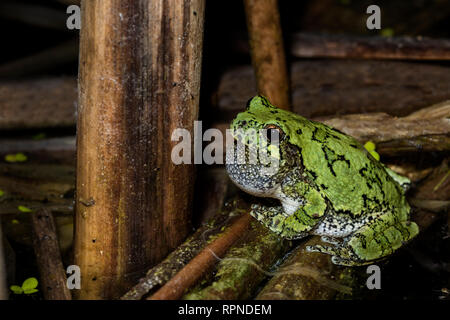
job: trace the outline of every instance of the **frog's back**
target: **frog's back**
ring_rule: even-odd
[[[371,156],[359,142],[355,139],[324,124],[308,120],[297,115],[298,128],[295,133],[291,133],[289,138],[291,143],[301,149],[301,161],[306,171],[315,182],[317,186],[330,201],[337,212],[358,216],[373,212],[379,212],[401,208],[409,209],[400,186],[392,178],[387,172],[382,164]]]

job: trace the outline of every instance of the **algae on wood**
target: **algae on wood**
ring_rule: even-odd
[[[218,263],[212,282],[207,284],[202,283],[185,295],[183,299],[228,299],[250,299],[255,292],[258,286],[270,273],[269,271],[272,267],[289,249],[291,245],[290,241],[284,240],[263,226],[257,220],[252,220],[248,234],[230,249],[223,259]]]
[[[279,267],[274,276],[255,298],[260,300],[264,299],[279,300],[307,300],[332,299],[340,292],[346,295],[351,295],[351,268],[337,266],[332,263],[329,255],[312,252],[307,252],[304,248],[308,245],[313,245],[321,241],[319,237],[313,237],[308,241],[304,242],[294,250],[286,261]]]

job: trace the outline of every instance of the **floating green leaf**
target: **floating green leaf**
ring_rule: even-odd
[[[0,189],[0,196],[1,198],[4,194],[4,191]]]
[[[23,289],[19,286],[15,285],[11,285],[13,286],[10,286],[10,290],[15,294],[21,294],[23,293]]]
[[[14,285],[10,286],[10,290],[14,292],[16,294],[23,294],[21,293],[27,294],[31,294],[39,291],[35,288],[38,286],[38,281],[35,277],[30,277],[24,281],[21,287],[16,285]]]
[[[392,37],[394,34],[394,30],[390,28],[386,28],[382,29],[380,33],[382,35],[380,36],[387,37]]]
[[[21,153],[17,153],[16,156],[16,161],[19,162],[23,162],[27,160],[27,156],[25,154]]]
[[[22,153],[19,153],[15,154],[9,154],[5,156],[5,161],[13,163],[16,162],[24,162],[28,159],[26,155]]]
[[[19,220],[15,219],[12,219],[11,222],[13,225],[19,224],[20,223]]]
[[[38,285],[38,281],[36,278],[32,277],[25,280],[22,285],[22,288],[25,294],[29,294],[34,293],[38,291],[36,288]]]
[[[29,208],[25,206],[19,205],[18,208],[19,211],[27,213],[28,213],[33,211]]]
[[[13,154],[9,154],[5,156],[5,161],[10,162],[16,162],[16,156]]]

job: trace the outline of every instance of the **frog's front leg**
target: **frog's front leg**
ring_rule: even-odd
[[[290,240],[302,238],[308,235],[313,226],[303,224],[295,218],[296,213],[291,215],[287,215],[282,205],[276,206],[267,206],[259,204],[255,204],[250,208],[252,208],[250,215],[255,218],[265,226],[282,237]]]
[[[320,192],[308,183],[299,179],[299,174],[292,174],[285,178],[277,192],[275,193],[275,197],[280,200],[281,205],[273,207],[258,205],[253,205],[251,215],[261,222],[272,231],[287,239],[298,239],[307,236],[317,225],[324,217],[328,209],[326,202]]]
[[[337,244],[333,246],[324,246],[320,245],[307,247],[307,251],[325,253],[333,256],[332,259],[333,263],[341,265],[353,266],[369,264],[376,260],[386,257],[392,253],[418,234],[418,226],[414,222],[406,221],[399,221],[396,214],[390,213],[385,213],[371,223],[363,226],[359,230],[343,239],[344,240],[341,244]]]

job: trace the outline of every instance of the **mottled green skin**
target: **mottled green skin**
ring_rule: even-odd
[[[283,237],[291,239],[300,238],[310,234],[320,235],[329,245],[310,247],[309,251],[317,251],[331,254],[334,263],[345,265],[362,265],[389,255],[418,233],[418,226],[409,220],[410,209],[400,184],[405,185],[409,182],[405,177],[397,175],[371,156],[355,139],[324,124],[308,120],[298,115],[272,106],[266,98],[258,95],[250,101],[245,112],[240,113],[231,124],[231,129],[263,129],[270,125],[275,125],[284,133],[279,146],[280,170],[269,180],[262,180],[255,169],[259,166],[227,165],[227,169],[232,180],[243,190],[258,196],[280,199],[281,205],[277,206],[253,205],[251,214],[266,226]],[[234,137],[253,148],[259,148],[258,140],[249,141],[241,136]]]

